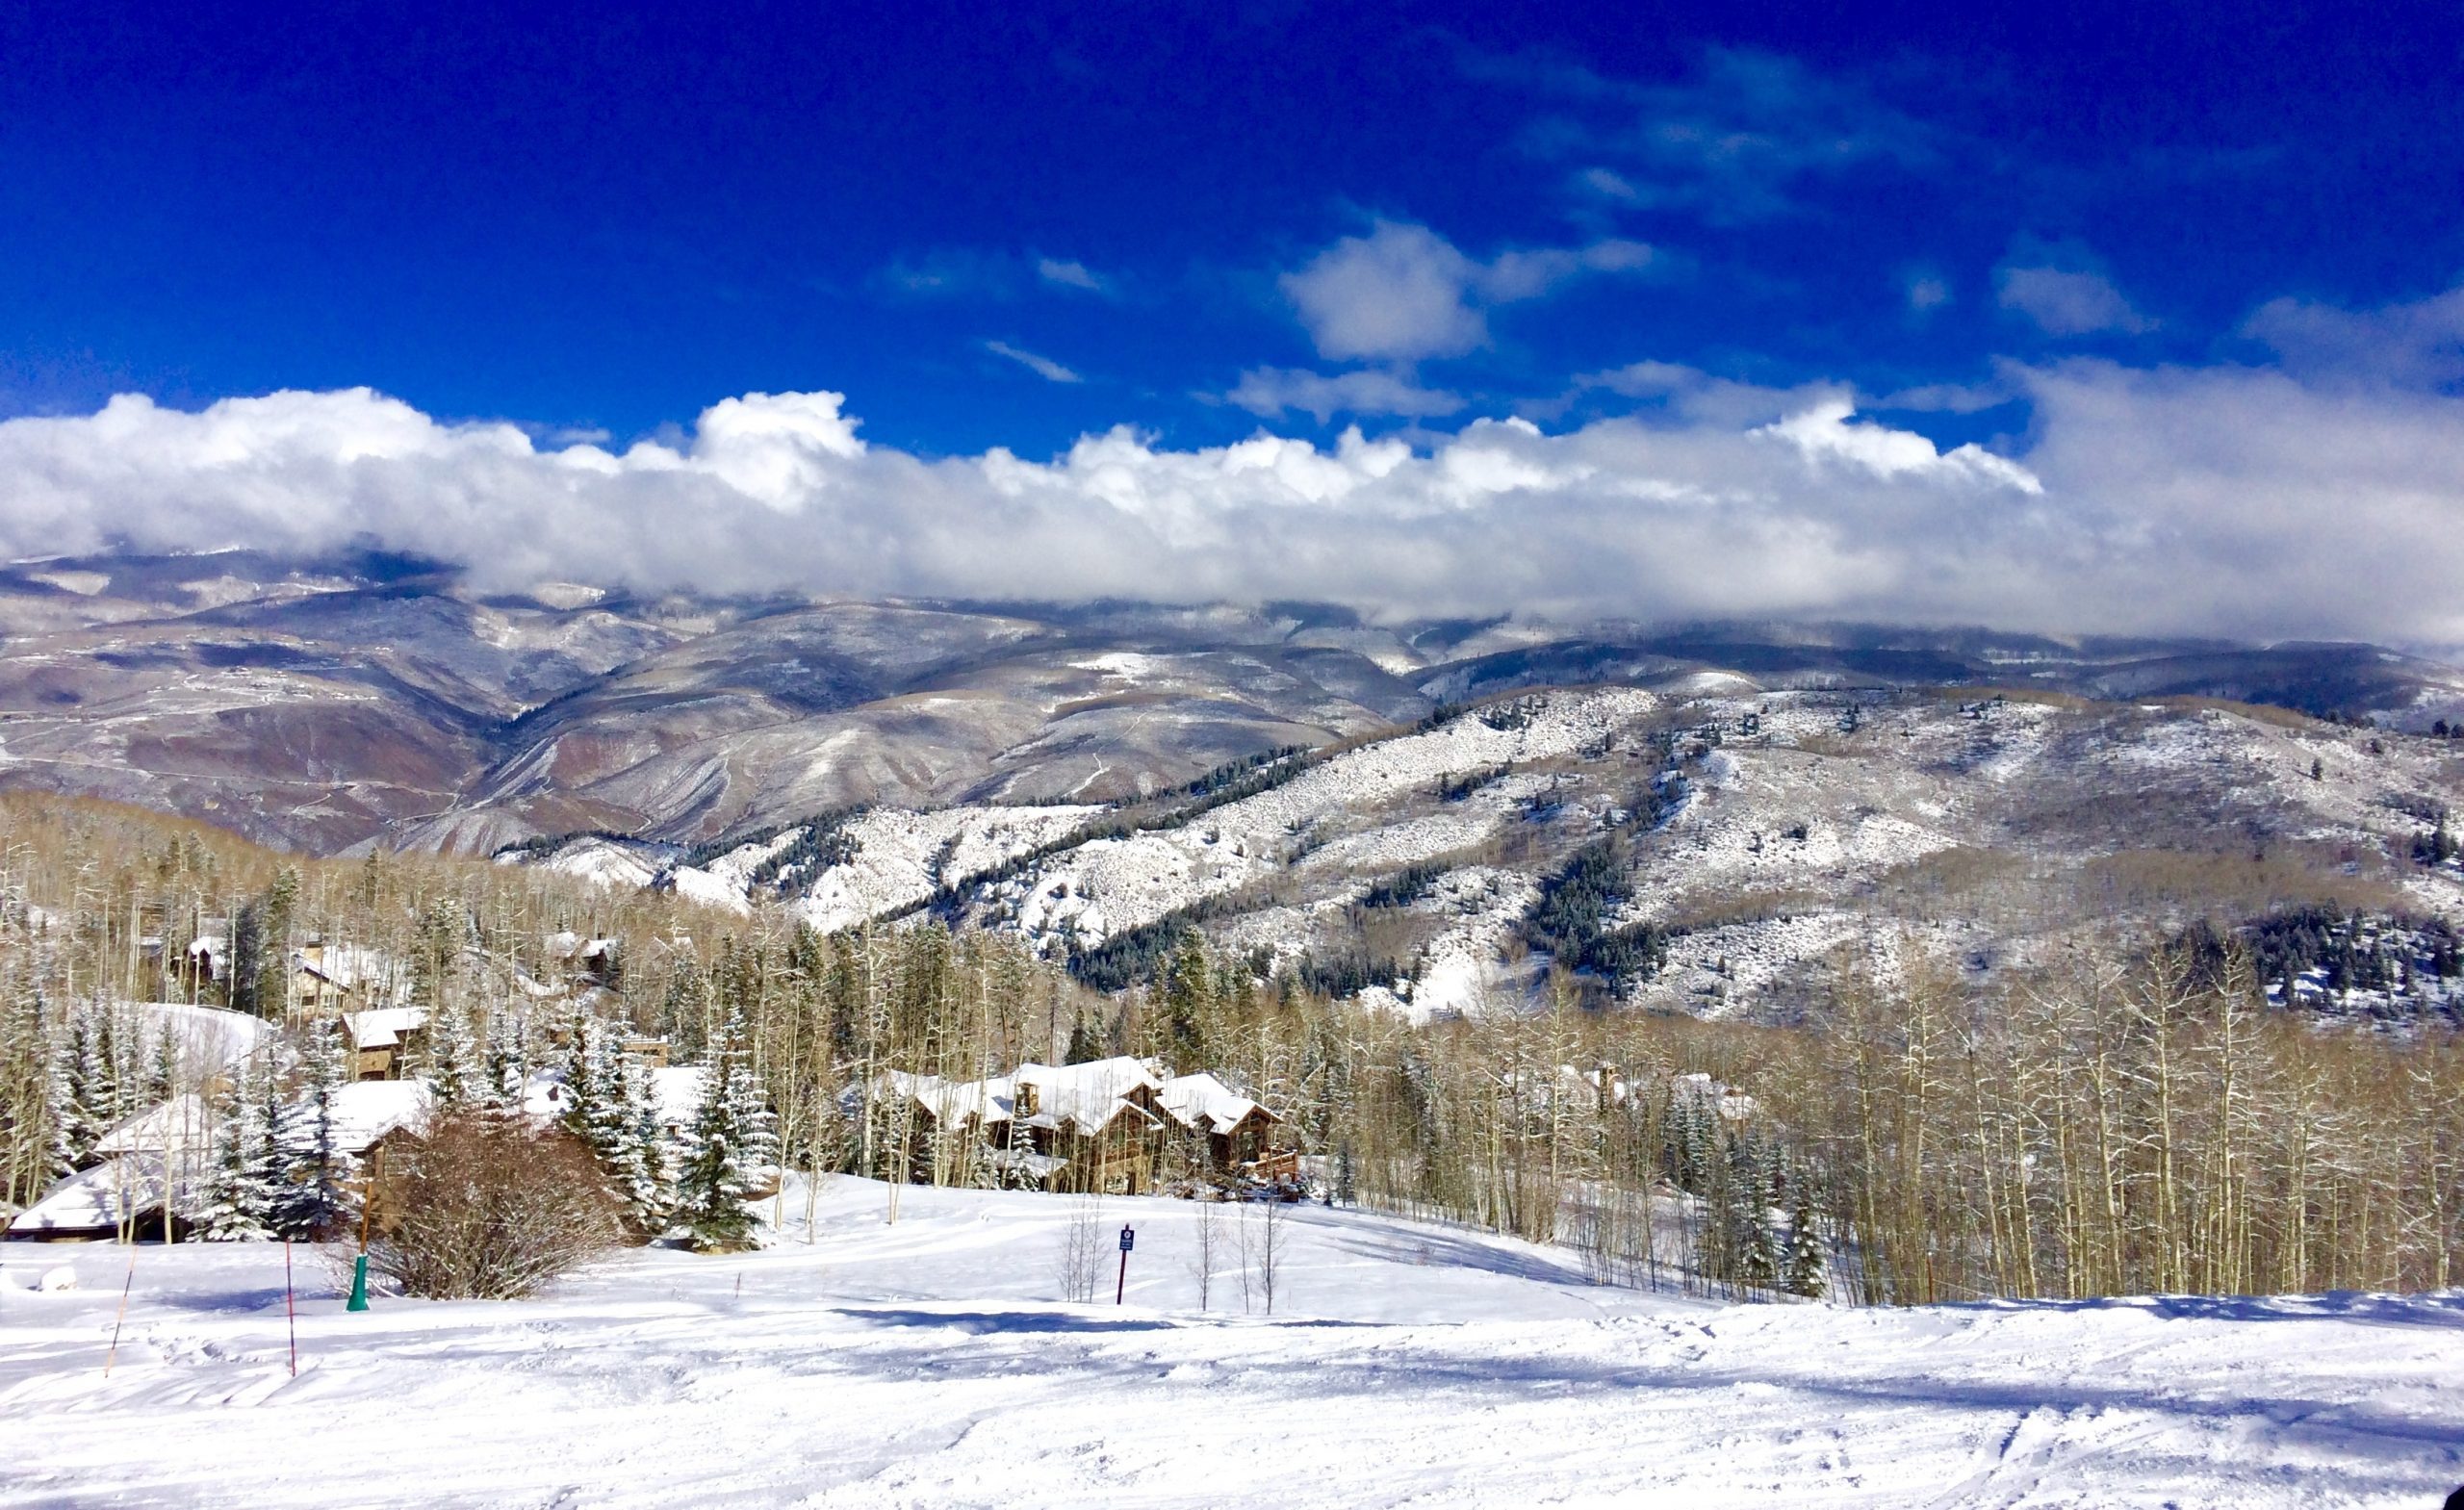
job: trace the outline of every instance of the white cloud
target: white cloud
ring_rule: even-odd
[[[2425,299],[2358,312],[2284,297],[2262,306],[2244,325],[2244,334],[2272,346],[2290,369],[2309,376],[2426,386],[2453,382],[2464,375],[2464,286]]]
[[[1396,374],[1376,370],[1358,370],[1330,374],[1306,371],[1267,367],[1245,371],[1236,386],[1222,397],[1228,401],[1265,419],[1276,419],[1293,412],[1308,413],[1322,423],[1338,412],[1419,419],[1441,417],[1460,412],[1467,403],[1458,394],[1423,387]]]
[[[1111,283],[1090,269],[1082,262],[1045,257],[1038,260],[1036,267],[1038,276],[1045,283],[1065,288],[1101,294],[1111,292]]]
[[[999,451],[933,461],[863,441],[836,394],[748,395],[713,405],[672,443],[549,448],[512,424],[446,422],[369,390],[265,395],[185,412],[124,396],[91,416],[0,421],[0,554],[253,546],[305,553],[364,540],[464,564],[483,587],[575,579],[613,586],[1076,599],[1321,598],[1401,612],[1852,617],[2068,631],[2329,635],[2464,644],[2464,399],[2435,392],[2316,384],[2264,368],[2141,369],[2086,361],[2004,371],[2035,415],[2027,448],[2007,457],[1857,417],[1844,388],[1760,389],[1661,364],[1603,373],[1597,387],[1641,395],[1641,411],[1553,434],[1523,421],[1476,420],[1424,448],[1348,432],[1329,448],[1266,433],[1231,446],[1175,450],[1123,427],[1089,436],[1044,462]]]
[[[1585,273],[1643,273],[1657,265],[1654,248],[1639,243],[1609,238],[1578,248],[1508,249],[1487,264],[1475,260],[1426,226],[1381,220],[1367,235],[1343,238],[1279,282],[1322,355],[1331,359],[1412,360],[1461,355],[1488,345],[1487,308],[1538,297]]]
[[[1977,481],[2031,495],[2042,494],[2041,482],[2025,469],[1969,443],[1945,453],[1921,435],[1866,422],[1853,422],[1854,403],[1844,397],[1828,399],[1756,430],[1794,445],[1810,462],[1847,465],[1889,480]]]
[[[983,345],[987,351],[1021,365],[1049,381],[1062,384],[1079,384],[1085,379],[1078,372],[1051,359],[997,340],[988,340]]]
[[[1625,204],[1689,210],[1714,222],[1735,222],[1791,213],[1808,182],[1877,166],[1915,170],[1935,166],[1960,144],[1944,132],[1895,109],[1860,77],[1819,74],[1791,59],[1753,49],[1707,48],[1691,77],[1677,83],[1651,83],[1606,76],[1575,64],[1541,56],[1503,57],[1466,51],[1460,60],[1471,76],[1525,87],[1565,102],[1571,113],[1553,115],[1526,133],[1526,147],[1541,156],[1614,162],[1577,172],[1574,186],[1582,194]]]
[[[1919,314],[1927,314],[1953,302],[1953,289],[1945,279],[1936,274],[1920,273],[1908,277],[1905,287],[1906,300],[1911,311]]]
[[[2141,314],[2101,271],[2043,266],[2006,267],[1996,272],[1997,296],[2002,307],[2025,316],[2050,335],[2068,337],[2109,332],[2134,334],[2153,329],[2155,322]]]
[[[1486,320],[1467,300],[1481,269],[1443,238],[1424,226],[1381,222],[1368,236],[1344,238],[1279,281],[1322,355],[1332,358],[1416,358],[1457,355],[1487,344]]]

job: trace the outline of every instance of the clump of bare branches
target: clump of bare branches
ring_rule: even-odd
[[[409,1294],[437,1298],[510,1299],[523,1297],[622,1242],[625,1233],[622,1209],[587,1150],[568,1134],[475,1113],[444,1117],[390,1154],[376,1195],[379,1228],[370,1246],[371,1267]]]
[[[1061,1276],[1065,1300],[1082,1303],[1092,1302],[1100,1283],[1106,1259],[1100,1194],[1087,1193],[1075,1197],[1065,1235],[1061,1257]]]

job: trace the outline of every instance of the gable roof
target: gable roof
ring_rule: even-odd
[[[1126,1098],[1142,1088],[1160,1095],[1165,1083],[1147,1062],[1130,1056],[1064,1066],[1025,1063],[1010,1078],[1014,1086],[1034,1088],[1038,1107],[1029,1123],[1088,1134],[1100,1131],[1126,1111],[1153,1126],[1161,1123]]]
[[[1182,1125],[1219,1135],[1229,1135],[1252,1114],[1264,1116],[1270,1123],[1281,1120],[1251,1098],[1238,1094],[1209,1073],[1199,1073],[1170,1078],[1163,1084],[1160,1098],[1165,1109]]]
[[[358,1050],[398,1047],[404,1035],[424,1029],[428,1017],[427,1010],[420,1008],[389,1008],[369,1010],[346,1014],[344,1021],[353,1047]]]

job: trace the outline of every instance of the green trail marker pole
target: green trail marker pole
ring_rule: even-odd
[[[346,1307],[347,1312],[364,1312],[370,1309],[367,1291],[368,1248],[371,1219],[375,1199],[376,1180],[381,1171],[382,1148],[381,1143],[374,1152],[372,1171],[363,1193],[363,1212],[359,1252],[355,1258],[352,1286]]]

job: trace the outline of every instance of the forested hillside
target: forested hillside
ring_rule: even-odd
[[[893,1171],[962,1181],[984,1177],[963,1160],[893,1164],[913,1132],[880,1120],[912,1114],[876,1092],[880,1069],[976,1078],[1032,1060],[1132,1054],[1215,1074],[1280,1113],[1325,1197],[1578,1244],[1602,1278],[1906,1302],[1965,1296],[2444,1286],[2464,1255],[2464,1059],[2450,1026],[2416,1020],[2398,1033],[2333,1024],[2270,1001],[2257,949],[2206,934],[2086,940],[2038,968],[1983,984],[1878,948],[1839,953],[1805,1025],[1773,1028],[1584,1007],[1574,977],[1559,971],[1537,1011],[1413,1021],[1179,934],[1149,984],[1100,994],[1011,936],[930,918],[821,934],[775,904],[729,912],[525,867],[411,857],[305,862],[128,809],[19,799],[6,805],[7,910],[0,935],[0,1116],[10,1200],[23,1204],[73,1161],[64,1119],[107,1123],[179,1087],[148,1083],[149,1044],[123,1036],[97,1076],[92,1024],[117,1002],[194,995],[273,1014],[277,1074],[307,1074],[311,1013],[285,1011],[241,968],[213,987],[163,966],[218,918],[269,958],[312,938],[400,960],[401,997],[455,1027],[429,1044],[491,1044],[528,1067],[582,1074],[589,1040],[659,1036],[678,1063],[741,1056],[790,1169]],[[620,966],[582,985],[560,935],[613,940]],[[403,1071],[446,1088],[460,1074],[434,1046]]]

